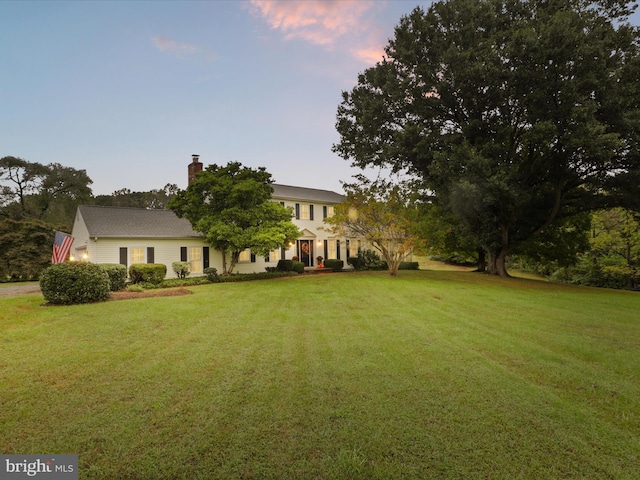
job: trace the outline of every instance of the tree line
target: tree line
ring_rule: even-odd
[[[150,208],[166,208],[169,200],[179,190],[176,184],[168,184],[163,188],[141,193],[122,188],[109,195],[94,196],[90,186],[93,182],[85,170],[72,168],[56,163],[46,165],[11,156],[0,158],[0,281],[36,279],[44,268],[50,264],[55,230],[71,233],[77,207],[82,204]]]

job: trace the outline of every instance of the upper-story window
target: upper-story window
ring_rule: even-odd
[[[303,204],[295,203],[295,218],[298,220],[314,220],[314,206],[311,204]]]
[[[323,206],[323,218],[328,218],[333,216],[334,214],[334,206],[332,205],[330,206]]]

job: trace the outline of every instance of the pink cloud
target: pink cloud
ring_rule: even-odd
[[[375,6],[376,2],[365,0],[290,0],[286,1],[272,0],[251,0],[251,12],[262,17],[271,28],[282,32],[286,40],[301,39],[326,48],[333,48],[339,43],[348,44],[352,53],[355,57],[368,63],[372,60],[379,61],[383,52],[383,42],[371,42],[371,31],[374,27],[365,15]]]

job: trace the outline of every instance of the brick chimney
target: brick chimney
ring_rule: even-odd
[[[188,166],[188,182],[189,184],[194,180],[197,173],[202,172],[203,168],[203,164],[199,160],[199,155],[193,153],[192,158],[192,162]]]

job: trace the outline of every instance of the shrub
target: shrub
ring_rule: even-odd
[[[362,258],[358,257],[348,257],[347,260],[347,264],[351,265],[352,266],[354,270],[364,270],[363,265],[364,267],[364,263]]]
[[[220,281],[220,279],[217,272],[217,269],[213,267],[208,267],[203,270],[203,272],[207,278],[210,282],[216,283]]]
[[[127,275],[127,270],[125,265],[119,264],[99,264],[100,267],[106,272],[109,277],[110,281],[110,287],[111,291],[117,291],[121,290],[125,287]]]
[[[52,265],[45,270],[40,279],[40,286],[45,300],[53,304],[71,304],[96,302],[105,300],[111,295],[111,286],[109,276],[102,266],[90,263],[74,263],[63,263]]]
[[[293,268],[293,264],[294,260],[293,260],[281,259],[283,260],[279,260],[277,265],[276,268],[277,271],[294,271]]]
[[[179,261],[181,262],[173,262],[172,265],[173,272],[175,273],[178,278],[183,279],[187,277],[190,273],[191,264],[189,262],[185,262]]]
[[[237,282],[257,280],[263,280],[293,276],[298,275],[292,271],[284,272],[263,272],[244,274],[234,274],[226,276],[220,277],[220,282],[223,283]]]
[[[386,262],[380,258],[380,256],[374,251],[369,249],[358,251],[358,257],[348,257],[347,262],[352,265],[355,270],[384,270],[388,269]]]
[[[297,273],[304,273],[304,270],[305,266],[303,262],[295,261],[293,261],[292,270],[293,271]]]
[[[162,282],[166,275],[166,265],[162,264],[134,264],[129,267],[129,275],[131,282],[135,284],[143,282],[148,283],[157,284]]]
[[[324,263],[325,267],[325,268],[329,268],[336,272],[342,271],[344,264],[343,260],[335,259],[326,259]]]
[[[419,263],[417,262],[401,262],[399,266],[399,270],[419,270]]]

